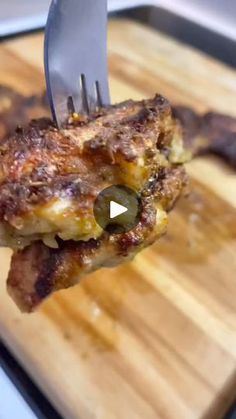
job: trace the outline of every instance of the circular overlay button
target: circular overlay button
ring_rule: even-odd
[[[102,229],[112,234],[119,234],[126,233],[134,228],[139,222],[141,210],[141,203],[138,194],[128,187],[121,185],[117,185],[115,186],[111,186],[103,190],[98,196],[95,202],[94,209],[94,214],[96,221]]]

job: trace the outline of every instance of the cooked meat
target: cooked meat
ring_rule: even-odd
[[[136,253],[156,240],[166,231],[167,221],[167,212],[172,208],[188,181],[182,164],[189,156],[183,149],[181,128],[173,117],[169,103],[162,96],[157,96],[152,100],[137,102],[130,101],[101,110],[89,118],[74,115],[69,124],[59,131],[47,120],[34,121],[28,128],[18,130],[13,136],[2,141],[0,148],[0,219],[1,228],[0,243],[15,249],[8,280],[8,290],[22,310],[31,311],[45,298],[54,291],[74,285],[84,275],[102,266],[113,266],[133,257]],[[136,191],[140,198],[142,208],[138,225],[130,232],[116,235],[103,231],[94,218],[93,209],[97,195],[106,187],[119,184],[128,186]]]
[[[49,116],[49,112],[46,97],[46,95],[35,95],[28,97],[26,97],[18,93],[11,88],[0,85],[0,141],[4,138],[14,133],[15,130],[18,125],[21,126],[29,123],[31,119]]]
[[[212,112],[209,112],[204,115],[199,115],[189,108],[179,106],[174,108],[174,116],[179,119],[183,127],[184,137],[184,141],[186,148],[190,150],[194,156],[208,154],[214,154],[222,158],[236,169],[236,118],[221,114]]]

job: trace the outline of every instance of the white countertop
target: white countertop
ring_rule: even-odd
[[[148,0],[108,0],[109,7],[109,11],[113,11],[140,5],[154,5],[162,7],[195,22],[224,35],[236,41],[236,0]],[[0,37],[8,35],[13,33],[35,29],[42,27],[45,25],[48,8],[51,0],[0,0]]]
[[[26,31],[39,28],[45,26],[48,11],[51,0],[0,0],[0,37],[9,35],[14,33]],[[145,0],[108,0],[108,7],[110,12],[130,7],[137,5],[141,5],[145,3]]]
[[[25,401],[21,395],[7,376],[0,366],[0,419],[8,419],[12,418],[21,419],[37,419],[36,417]]]
[[[196,0],[109,0],[109,11],[113,11],[137,5],[152,4],[161,6],[177,14],[199,23],[203,25],[227,36],[232,39],[236,40],[236,4],[235,0]],[[15,33],[39,28],[45,25],[50,0],[0,0],[0,37]],[[15,387],[0,367],[0,419],[7,419],[11,418],[24,419],[36,419],[36,417]]]

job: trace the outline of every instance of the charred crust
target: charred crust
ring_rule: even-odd
[[[187,147],[192,149],[194,146],[194,140],[197,135],[199,132],[201,125],[201,117],[192,109],[187,107],[181,106],[176,106],[174,107],[173,108],[173,113],[174,117],[178,119],[181,123],[183,130],[184,140]]]
[[[134,229],[129,232],[122,235],[116,237],[117,253],[125,257],[132,253],[137,248],[141,246],[145,243],[147,245],[149,244],[156,225],[156,211],[153,202],[148,203],[148,202],[143,201],[143,207],[142,212],[140,216],[140,220],[138,224]]]
[[[22,310],[28,312],[37,306],[47,294],[47,292],[52,291],[53,285],[53,268],[49,273],[49,270],[44,268],[50,266],[50,261],[54,256],[53,252],[42,243],[40,242],[35,242],[34,244],[20,251],[14,253],[12,259],[7,283],[8,291]],[[43,275],[47,270],[50,275],[47,278],[43,279]],[[37,288],[38,281],[40,281],[39,287]]]
[[[56,249],[52,249],[49,253],[47,258],[44,262],[44,264],[39,271],[39,274],[36,282],[35,283],[35,290],[36,298],[40,301],[44,299],[49,295],[51,294],[55,286],[55,282],[54,279],[57,269],[58,265],[60,265],[60,253],[61,252]]]
[[[159,95],[153,99],[139,102],[130,101],[113,107],[107,108],[92,116],[86,124],[76,121],[70,124],[59,132],[48,119],[33,120],[28,127],[18,128],[14,135],[3,140],[0,145],[1,160],[0,165],[0,218],[9,221],[12,216],[23,216],[31,209],[32,205],[43,204],[63,194],[75,200],[91,204],[91,200],[99,193],[104,180],[108,176],[115,179],[120,161],[130,163],[138,161],[139,156],[146,159],[146,167],[153,164],[152,160],[155,155],[157,148],[166,155],[165,146],[167,149],[171,138],[169,134],[175,121],[171,120],[171,109],[169,103]],[[170,116],[168,130],[161,122]],[[82,141],[80,135],[90,137]]]
[[[167,211],[171,210],[179,197],[184,189],[188,186],[189,180],[188,176],[184,168],[180,166],[174,166],[172,167],[164,168],[159,171],[158,175],[150,187],[151,187],[152,192],[155,196],[156,201],[160,203]]]
[[[29,312],[54,291],[74,285],[82,276],[102,266],[111,266],[133,256],[143,248],[151,244],[165,232],[166,224],[165,210],[169,210],[180,195],[186,181],[185,172],[180,166],[173,165],[170,155],[176,145],[181,147],[181,133],[178,123],[174,120],[169,103],[162,97],[157,95],[154,99],[137,102],[131,101],[101,110],[85,120],[73,114],[68,123],[59,132],[48,119],[35,120],[27,127],[19,127],[13,136],[3,140],[0,146],[1,159],[0,164],[0,219],[15,229],[20,225],[21,220],[13,218],[18,216],[32,214],[37,216],[37,206],[49,202],[54,202],[54,198],[68,199],[75,214],[82,215],[91,210],[96,196],[109,184],[125,184],[135,189],[139,194],[141,201],[141,210],[137,226],[128,233],[118,235],[103,233],[99,239],[92,239],[87,242],[79,241],[65,241],[57,239],[58,249],[51,249],[41,242],[33,242],[36,237],[32,235],[32,244],[25,250],[15,253],[8,281],[8,288],[19,305]],[[42,240],[51,239],[42,235]],[[34,222],[29,217],[29,224]],[[158,220],[157,210],[161,216]],[[60,235],[60,226],[57,231]],[[24,229],[24,216],[22,223]]]
[[[24,96],[12,89],[12,88],[0,85],[0,141],[9,136],[13,134],[17,127],[17,126],[22,127],[27,124],[28,124],[31,119],[35,118],[39,118],[43,115],[48,118],[49,114],[49,109],[46,97],[46,94],[40,95],[33,95],[29,97]]]
[[[234,168],[236,168],[236,118],[214,112],[209,112],[204,115],[199,115],[191,109],[186,107],[175,107],[173,110],[174,116],[179,119],[183,127],[184,142],[186,147],[191,150],[194,156],[203,155],[216,155],[222,158]]]
[[[201,136],[207,139],[205,147],[199,150],[199,154],[204,154],[211,153],[223,158],[227,162],[233,167],[236,168],[236,118],[228,116],[210,112],[205,115],[202,120],[201,132]]]
[[[221,157],[227,162],[234,168],[236,169],[236,133],[228,133],[223,137],[216,137],[213,143],[205,150],[200,150],[202,151],[198,154],[206,154],[210,153],[215,155]]]
[[[41,242],[36,242],[23,250],[14,253],[8,279],[8,292],[12,295],[16,302],[23,311],[29,312],[33,310],[46,298],[52,293],[62,288],[66,288],[72,285],[68,276],[74,276],[74,266],[84,268],[86,268],[88,262],[101,247],[101,242],[98,240],[91,240],[87,242],[76,242],[72,241],[64,242],[58,239],[59,249],[50,249]]]

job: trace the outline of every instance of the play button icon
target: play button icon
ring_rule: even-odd
[[[117,203],[118,202],[111,201],[110,204],[110,218],[111,220],[127,212],[128,210],[128,208],[124,207],[124,206]]]
[[[128,187],[121,185],[114,186],[111,186],[103,190],[98,196],[95,202],[94,209],[94,215],[97,222],[103,229],[111,234],[120,234],[125,233],[133,229],[138,223],[140,218],[141,206],[139,197],[137,193]]]

